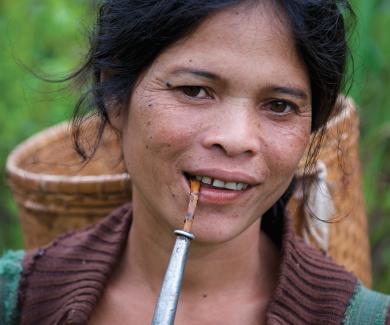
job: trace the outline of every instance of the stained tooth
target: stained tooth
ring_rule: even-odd
[[[201,181],[202,180],[202,176],[196,176],[196,180]]]
[[[224,182],[220,180],[214,179],[213,184],[214,187],[223,188],[225,183]]]
[[[243,183],[237,183],[237,190],[242,190],[244,185]]]
[[[213,183],[212,182],[212,179],[209,177],[203,176],[201,179],[202,183],[209,184]]]
[[[243,188],[241,189],[245,190],[248,186],[248,184],[243,184]]]
[[[237,183],[233,182],[227,182],[224,184],[224,188],[230,189],[232,190],[236,190],[237,188]]]

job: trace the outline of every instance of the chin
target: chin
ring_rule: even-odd
[[[247,222],[245,223],[241,216],[237,216],[229,218],[225,216],[215,215],[209,215],[203,218],[199,215],[195,217],[193,226],[192,231],[195,237],[195,242],[199,244],[216,244],[225,243],[234,240],[240,236],[250,232],[248,230],[254,227],[259,227],[259,218],[251,223]]]

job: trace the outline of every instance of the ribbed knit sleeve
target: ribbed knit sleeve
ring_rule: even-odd
[[[127,205],[114,212],[99,224],[73,234],[68,234],[59,238],[46,247],[27,254],[23,262],[23,271],[20,284],[19,304],[21,311],[21,324],[38,324],[42,325],[65,324],[86,324],[89,317],[102,293],[110,275],[119,259],[128,235],[131,221],[130,216],[131,210]]]
[[[273,298],[268,307],[267,318],[267,324],[291,324],[295,325],[322,324],[341,324],[349,301],[354,291],[357,281],[355,277],[336,264],[331,260],[315,249],[310,247],[297,238],[291,228],[292,226],[290,220],[286,219],[286,224],[284,228],[282,252],[282,260],[278,285]]]

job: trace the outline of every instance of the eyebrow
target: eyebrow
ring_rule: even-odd
[[[208,79],[213,80],[221,80],[222,78],[218,75],[214,73],[207,71],[203,70],[199,70],[187,68],[178,68],[171,73],[174,74],[190,74]]]
[[[294,87],[285,86],[271,85],[268,89],[274,92],[289,95],[298,98],[298,99],[307,100],[309,96],[306,92],[301,89]],[[214,73],[204,70],[193,69],[184,67],[179,68],[174,70],[171,74],[175,75],[176,74],[190,74],[212,80],[217,81],[223,80],[220,76]]]
[[[272,91],[278,93],[289,95],[300,99],[307,100],[308,98],[308,94],[304,91],[298,88],[293,87],[279,86],[271,86],[270,89]]]

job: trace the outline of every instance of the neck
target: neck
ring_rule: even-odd
[[[254,298],[260,296],[269,297],[276,285],[276,278],[278,273],[279,257],[278,251],[266,234],[260,231],[260,219],[237,237],[227,242],[215,244],[198,243],[195,238],[191,245],[183,279],[181,294],[181,300],[190,300],[197,297],[205,297],[211,294],[225,297],[250,296]],[[126,280],[123,284],[141,287],[147,290],[151,296],[157,297],[168,262],[176,237],[169,231],[158,230],[154,227],[144,228],[143,216],[137,214],[136,205],[133,212],[133,221],[128,242],[119,271],[118,277]]]

